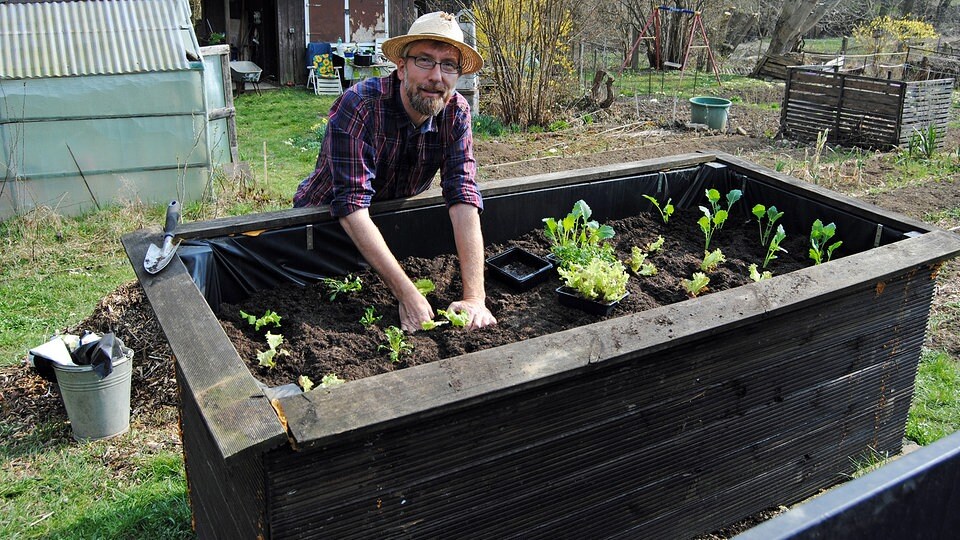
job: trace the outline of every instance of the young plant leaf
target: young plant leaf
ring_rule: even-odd
[[[422,278],[413,282],[415,286],[422,296],[426,296],[430,293],[435,291],[436,287],[433,281],[427,278]]]
[[[321,380],[320,386],[324,388],[331,388],[342,385],[346,382],[345,380],[340,378],[334,373],[329,373],[331,374],[324,375]]]

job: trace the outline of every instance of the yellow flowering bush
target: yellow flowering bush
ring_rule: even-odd
[[[874,52],[893,52],[901,45],[906,45],[927,39],[932,39],[938,36],[932,25],[923,21],[906,17],[895,19],[889,16],[884,16],[875,18],[867,23],[859,25],[853,30],[853,36],[861,45],[874,44]]]

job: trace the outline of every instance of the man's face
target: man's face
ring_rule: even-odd
[[[431,41],[419,41],[413,43],[407,52],[406,57],[398,67],[398,76],[403,83],[403,100],[405,106],[424,116],[435,116],[440,112],[453,93],[459,75],[444,73],[439,64],[435,64],[429,69],[418,66],[414,59],[418,57],[429,61],[449,63],[459,66],[460,58],[459,52],[455,47],[441,42]]]

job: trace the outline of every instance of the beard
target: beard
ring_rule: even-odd
[[[434,85],[418,85],[414,87],[410,83],[408,78],[403,81],[403,88],[412,107],[421,114],[429,116],[435,116],[440,113],[452,94],[451,88],[441,82]],[[430,97],[421,95],[420,90],[443,93],[440,97]]]

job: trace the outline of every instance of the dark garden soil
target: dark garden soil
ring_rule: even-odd
[[[445,325],[430,331],[419,331],[406,337],[414,350],[393,364],[380,346],[386,342],[384,328],[400,325],[396,301],[374,272],[369,270],[359,273],[364,289],[330,300],[328,290],[321,284],[263,291],[237,305],[222,305],[220,312],[221,324],[254,375],[270,387],[297,381],[299,375],[307,375],[317,384],[324,375],[332,373],[343,379],[351,380],[473,352],[596,322],[604,317],[560,305],[555,290],[561,283],[554,271],[548,280],[525,292],[518,292],[486,273],[488,305],[498,320],[497,326],[468,331]],[[661,235],[666,239],[662,249],[647,259],[658,268],[656,276],[629,278],[628,295],[607,317],[615,317],[689,299],[681,282],[699,270],[704,251],[704,236],[696,222],[702,214],[695,210],[677,212],[665,226],[658,214],[643,215],[607,222],[617,231],[613,243],[620,260],[627,259],[633,246],[643,247]],[[710,249],[721,249],[727,260],[707,276],[711,277],[706,294],[750,283],[748,265],[762,263],[766,252],[760,244],[758,226],[752,217],[748,220],[736,210],[723,229],[715,233]],[[432,259],[408,258],[400,262],[412,279],[429,277],[438,289],[427,297],[435,309],[444,309],[461,294],[460,274],[455,255],[445,255]],[[767,268],[778,274],[810,266],[804,234],[789,236],[783,246],[788,250]],[[268,330],[284,335],[283,347],[290,355],[278,356],[277,367],[269,368],[258,365],[257,352],[268,348],[264,335]],[[488,246],[487,256],[492,256],[509,247],[517,245],[542,256],[549,251],[541,230],[534,230],[507,245]],[[282,316],[281,327],[256,329],[240,316],[240,311],[259,316],[270,309]],[[375,325],[367,329],[359,321],[369,305],[384,317]]]

